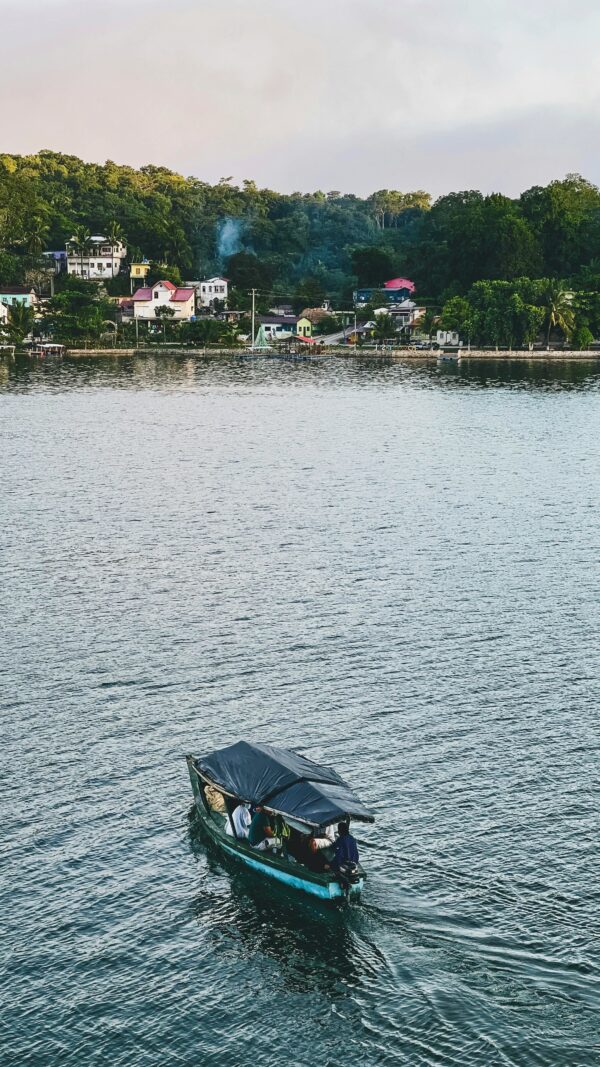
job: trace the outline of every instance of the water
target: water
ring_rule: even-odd
[[[167,359],[0,368],[2,544],[0,665],[3,761],[1,784],[1,1063],[44,1067],[239,1067],[385,1065],[591,1067],[600,1063],[598,813],[600,580],[598,511],[600,380],[596,366],[444,368],[357,363],[198,362]],[[192,819],[184,754],[227,744],[240,737],[304,746],[308,755],[332,762],[377,813],[376,825],[357,832],[369,879],[362,904],[337,911],[261,882],[207,847]]]

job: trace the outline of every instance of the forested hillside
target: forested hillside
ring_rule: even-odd
[[[133,256],[143,255],[185,278],[195,278],[226,270],[241,301],[250,285],[279,296],[314,302],[321,295],[331,296],[339,307],[348,302],[355,284],[376,285],[399,273],[416,281],[418,299],[440,304],[453,296],[467,294],[475,281],[493,279],[560,278],[579,288],[600,288],[600,190],[578,175],[527,190],[517,199],[471,191],[448,194],[433,203],[426,192],[379,191],[366,198],[334,191],[284,195],[258,187],[249,179],[239,187],[224,178],[216,186],[151,164],[138,170],[109,161],[102,165],[85,163],[75,157],[45,150],[34,156],[0,155],[0,284],[23,282],[32,258],[45,249],[60,249],[79,225],[101,234],[118,222]]]

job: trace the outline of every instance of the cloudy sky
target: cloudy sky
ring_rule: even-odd
[[[600,183],[600,0],[219,0],[0,0],[0,150],[27,153],[50,147],[96,161],[112,160],[138,165],[152,161],[211,181],[230,175],[282,190],[336,189],[364,194],[378,188],[425,188],[437,194],[453,189],[476,188],[514,193],[575,170]]]

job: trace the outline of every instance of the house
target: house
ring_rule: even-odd
[[[132,262],[130,266],[130,276],[131,290],[132,294],[137,284],[142,286],[145,282],[150,269],[150,263],[146,258],[139,262]]]
[[[424,313],[426,308],[419,306],[413,301],[407,299],[395,304],[386,306],[382,305],[374,310],[375,317],[382,314],[388,314],[394,319],[397,326],[404,328],[414,328]]]
[[[195,317],[195,288],[179,288],[167,280],[159,280],[153,287],[138,288],[132,296],[134,319],[157,320],[156,311],[166,307],[175,313],[169,317],[176,321],[189,321]]]
[[[445,331],[443,330],[437,330],[436,335],[436,341],[439,346],[459,347],[461,343],[458,331],[452,330]]]
[[[96,235],[91,237],[85,249],[80,248],[74,236],[67,243],[66,251],[67,257],[67,270],[69,274],[89,279],[105,279],[117,276],[120,272],[122,263],[127,254],[127,248],[122,242],[118,241],[113,244],[105,237],[101,235]]]
[[[132,297],[119,296],[110,299],[110,301],[116,309],[116,320],[121,323],[132,320],[134,316],[134,303]]]
[[[262,329],[262,335],[268,341],[287,340],[295,336],[310,338],[312,334],[312,325],[309,319],[304,317],[288,316],[268,316],[258,315],[257,321]]]
[[[296,331],[297,318],[293,315],[289,316],[271,315],[267,316],[259,315],[256,318],[259,325],[262,329],[262,334],[267,341],[282,340],[286,340],[295,335]]]
[[[204,308],[209,308],[213,306],[216,300],[224,304],[228,301],[228,279],[221,277],[212,277],[192,284],[196,287],[198,295],[198,306]]]
[[[0,330],[7,324],[8,320],[8,306],[0,301]]]
[[[0,291],[0,303],[9,307],[16,304],[23,304],[28,307],[35,308],[38,302],[38,298],[33,288],[15,286],[4,288],[4,291]]]
[[[353,297],[355,306],[360,307],[372,302],[373,298],[377,300],[382,299],[386,305],[391,306],[398,304],[410,298],[415,293],[415,284],[408,279],[396,278],[385,282],[381,288],[369,287],[355,291]]]
[[[301,318],[308,319],[314,328],[324,321],[329,319],[333,316],[330,310],[326,310],[321,307],[317,308],[305,308],[301,313]]]
[[[56,251],[47,251],[42,254],[46,262],[48,270],[52,270],[56,275],[67,271],[67,254],[66,250],[58,250]]]
[[[274,316],[287,317],[294,315],[294,310],[291,303],[279,302],[270,307],[269,310],[270,314]]]

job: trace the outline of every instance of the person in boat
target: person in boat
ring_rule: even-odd
[[[265,850],[275,844],[275,838],[269,815],[262,806],[257,806],[256,811],[251,821],[248,832],[248,843],[258,850]]]
[[[330,869],[335,872],[339,872],[342,867],[350,863],[357,864],[359,861],[359,854],[356,840],[350,832],[348,823],[338,823],[338,836],[333,846],[334,854],[329,864],[325,865],[325,869]]]
[[[226,833],[239,839],[247,839],[252,819],[248,805],[241,803],[234,809],[232,817],[227,819],[226,828]]]

